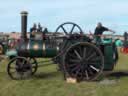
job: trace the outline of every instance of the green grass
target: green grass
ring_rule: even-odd
[[[102,84],[99,82],[82,82],[75,84],[70,84],[65,82],[61,73],[56,70],[56,65],[52,64],[40,64],[43,66],[39,68],[37,73],[31,78],[26,80],[17,81],[13,80],[11,80],[7,74],[6,69],[8,61],[7,60],[3,60],[1,63],[0,68],[0,96],[128,96],[128,76],[122,76],[118,78],[116,77],[111,77],[112,80],[118,81],[116,83],[110,84]],[[126,55],[120,54],[120,58],[118,63],[113,72],[116,71],[127,71],[128,73],[128,55]],[[106,77],[103,79],[107,79],[110,78],[110,77]]]

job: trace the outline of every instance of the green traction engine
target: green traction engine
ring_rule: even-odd
[[[45,34],[42,32],[36,32],[32,37],[31,34],[29,40],[27,37],[27,12],[22,12],[21,15],[21,39],[17,46],[16,50],[11,50],[6,53],[11,59],[8,65],[7,69],[9,76],[13,79],[24,79],[29,77],[34,74],[37,70],[38,66],[38,64],[35,58],[52,58],[53,61],[57,64],[58,64],[59,68],[62,72],[65,78],[70,77],[75,78],[78,80],[84,80],[88,81],[92,80],[96,80],[100,74],[104,71],[109,71],[113,70],[114,66],[116,63],[118,59],[118,55],[116,45],[115,47],[115,42],[110,39],[104,39],[104,42],[95,42],[85,35],[82,30],[77,24],[70,22],[68,22],[64,23],[57,27],[56,31],[51,34],[49,34],[49,32]]]

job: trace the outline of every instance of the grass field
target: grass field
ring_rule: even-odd
[[[118,63],[113,72],[114,73],[117,74],[112,76],[111,77],[109,76],[104,77],[104,79],[100,81],[94,82],[82,82],[75,84],[70,84],[65,82],[61,73],[56,70],[56,65],[54,64],[40,64],[43,66],[39,68],[38,71],[32,78],[25,80],[18,81],[12,80],[8,77],[6,70],[6,65],[7,67],[8,60],[4,60],[1,62],[0,63],[0,96],[128,96],[128,55],[126,55],[120,54],[120,58]],[[109,84],[101,83],[105,81],[105,80],[110,81],[110,84],[108,83]],[[116,75],[120,75],[115,73],[117,72],[117,71],[122,73],[120,76],[116,76]],[[124,71],[125,74],[123,74]],[[114,83],[111,83],[112,82]]]

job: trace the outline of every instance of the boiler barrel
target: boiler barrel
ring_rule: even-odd
[[[19,56],[32,57],[52,57],[56,56],[59,50],[59,47],[52,47],[48,44],[41,40],[40,41],[38,40],[39,41],[33,40],[28,41],[26,44],[25,44],[18,48],[18,54]]]

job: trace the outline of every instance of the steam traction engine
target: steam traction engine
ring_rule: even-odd
[[[64,77],[70,77],[75,78],[79,80],[87,80],[87,81],[91,80],[95,80],[101,74],[103,70],[112,70],[114,65],[116,61],[115,55],[115,51],[116,47],[114,47],[115,42],[99,43],[93,42],[90,38],[85,35],[84,35],[82,30],[77,24],[69,22],[61,24],[51,36],[46,35],[45,39],[42,37],[44,37],[42,32],[36,32],[34,38],[27,38],[27,12],[22,12],[21,15],[21,22],[22,20],[21,26],[22,24],[21,38],[20,42],[17,46],[16,50],[10,51],[7,54],[8,56],[13,57],[9,63],[7,69],[7,71],[9,75],[12,79],[23,79],[28,77],[34,74],[37,70],[38,65],[36,59],[34,58],[47,58],[45,57],[53,58],[52,60],[57,63],[64,75]],[[72,26],[69,31],[64,27],[68,25]],[[63,36],[58,36],[57,33],[59,32],[63,32]]]

